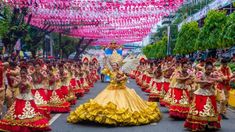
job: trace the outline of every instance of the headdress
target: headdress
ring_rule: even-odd
[[[93,57],[92,60],[93,61],[91,62],[98,63],[98,61],[96,57]]]
[[[90,61],[90,57],[88,55],[84,55],[82,58],[82,62],[85,63]]]
[[[181,64],[189,62],[188,61],[188,59],[184,57],[180,59],[180,62]]]
[[[123,60],[122,56],[118,54],[116,50],[114,50],[112,54],[109,58],[109,62],[112,64],[117,63],[118,65],[122,65]]]
[[[140,55],[138,56],[140,64],[141,62],[144,63],[146,62],[147,58],[145,55]]]
[[[213,63],[212,64],[216,62],[216,59],[211,57],[210,57],[206,59],[206,63],[207,62]]]

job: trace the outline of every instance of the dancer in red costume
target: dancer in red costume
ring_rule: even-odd
[[[207,129],[217,129],[221,128],[220,123],[220,118],[219,114],[217,110],[216,99],[214,89],[215,91],[215,85],[217,81],[223,81],[214,73],[213,69],[213,65],[211,62],[207,62],[205,66],[205,72],[199,71],[196,78],[195,82],[199,85],[199,87],[194,93],[194,97],[192,102],[190,106],[189,113],[185,122],[184,126],[190,130],[195,131],[204,131]]]
[[[146,59],[144,57],[140,57],[140,62],[139,60],[140,64],[137,68],[135,76],[136,81],[139,86],[142,86],[143,82],[142,81],[144,74],[143,74],[146,68],[145,63],[146,63]]]
[[[153,62],[150,62],[150,67],[147,71],[146,83],[145,87],[144,85],[142,90],[147,93],[150,93],[151,89],[153,85],[153,80],[155,68],[155,66]]]
[[[99,63],[96,57],[93,57],[92,61],[93,63],[92,71],[92,75],[94,78],[94,79],[96,83],[99,79],[100,81],[100,77],[98,73]]]
[[[189,109],[190,101],[189,90],[191,89],[190,86],[190,85],[193,81],[192,78],[193,80],[192,74],[191,76],[188,72],[188,68],[187,59],[182,59],[181,62],[181,70],[176,73],[175,77],[176,81],[175,86],[174,86],[171,88],[172,92],[172,99],[171,103],[169,107],[169,113],[170,117],[181,119],[186,119]]]
[[[80,79],[82,86],[82,87],[85,91],[85,93],[88,93],[90,91],[90,87],[91,87],[90,83],[87,77],[88,77],[89,73],[89,57],[88,56],[84,56],[82,60],[82,65],[81,69],[82,73],[82,77]]]
[[[229,61],[229,60],[224,58],[224,59],[221,60],[221,65],[218,69],[218,70],[221,74],[223,81],[218,83],[217,88],[216,86],[217,90],[218,99],[220,103],[219,108],[220,106],[220,113],[223,119],[228,119],[228,117],[226,115],[227,108],[229,96],[229,92],[231,88],[230,85],[230,81],[232,76],[232,72],[230,68],[227,64]]]
[[[48,71],[49,76],[49,80],[48,95],[50,108],[52,112],[69,112],[70,110],[70,103],[65,100],[65,96],[64,96],[62,91],[60,87],[60,79],[58,71],[53,66],[49,66]]]
[[[75,63],[71,66],[71,70],[70,71],[72,75],[72,78],[70,82],[70,86],[73,90],[75,94],[78,98],[81,97],[83,97],[85,92],[85,91],[81,86],[79,73],[80,71],[80,67]]]
[[[18,78],[19,77],[14,78],[18,83],[18,85],[20,89],[20,94],[17,96],[15,101],[8,111],[7,113],[0,122],[0,130],[6,131],[17,132],[24,132],[43,131],[50,131],[48,119],[42,115],[39,111],[34,101],[33,96],[30,89],[31,89],[31,85],[28,80],[27,74],[27,69],[26,67],[22,67],[20,73],[20,77]]]
[[[160,64],[155,71],[154,73],[153,86],[149,96],[149,101],[158,101],[158,100],[163,98],[163,92],[162,94],[163,90],[164,78],[162,73],[161,66]]]
[[[163,92],[162,92],[164,97],[160,100],[160,105],[163,106],[169,107],[169,106],[171,102],[171,97],[172,93],[170,87],[171,79],[172,75],[175,70],[175,61],[171,59],[173,58],[169,57],[167,61],[163,67],[164,85],[163,83]]]
[[[75,96],[74,92],[73,92],[71,87],[70,86],[70,80],[69,73],[64,67],[63,61],[60,65],[59,63],[59,68],[61,84],[61,90],[63,95],[67,102],[70,102],[71,105],[75,105],[76,103],[77,98]]]
[[[47,79],[47,75],[42,73],[44,72],[43,71],[41,66],[39,62],[36,62],[35,65],[35,72],[31,75],[32,77],[33,86],[32,89],[32,93],[34,97],[34,100],[39,109],[44,109],[42,110],[50,111],[48,103],[49,100],[47,96],[46,90],[47,88],[46,89],[47,84],[46,86],[44,79],[45,80]]]

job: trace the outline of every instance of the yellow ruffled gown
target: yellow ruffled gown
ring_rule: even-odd
[[[129,125],[142,125],[150,123],[160,121],[161,117],[160,111],[156,103],[144,101],[141,97],[138,96],[136,92],[132,89],[126,87],[126,81],[119,83],[115,82],[116,73],[106,69],[102,72],[111,77],[111,81],[109,85],[99,94],[98,94],[96,98],[92,99],[88,102],[77,107],[76,110],[71,112],[67,119],[68,123],[75,123],[79,122],[86,121],[96,122],[101,124],[122,126]]]

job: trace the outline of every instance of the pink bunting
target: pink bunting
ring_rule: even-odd
[[[32,14],[31,25],[41,28],[46,25],[50,25],[50,28],[48,30],[54,29],[55,32],[60,32],[68,36],[77,37],[84,37],[88,39],[98,39],[92,44],[96,45],[103,44],[107,44],[114,40],[118,43],[121,44],[132,42],[141,41],[149,33],[153,26],[161,20],[163,16],[167,16],[171,12],[175,12],[182,4],[184,0],[139,0],[136,2],[125,0],[124,2],[116,1],[108,1],[106,2],[102,0],[91,1],[75,0],[3,0],[8,4],[15,7],[28,7],[30,11],[30,14]],[[29,18],[26,16],[26,20]]]

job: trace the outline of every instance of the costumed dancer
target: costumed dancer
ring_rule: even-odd
[[[88,93],[90,91],[90,87],[87,76],[89,75],[89,56],[83,56],[82,61],[82,65],[81,70],[83,73],[81,74],[83,74],[81,78],[80,79],[82,86],[82,87],[85,91],[85,93]]]
[[[49,126],[49,122],[47,118],[42,115],[39,111],[34,101],[33,94],[32,96],[31,89],[31,85],[28,80],[27,74],[27,69],[26,67],[22,67],[20,73],[20,78],[14,76],[14,80],[16,80],[18,84],[20,91],[21,92],[17,95],[16,99],[13,104],[9,109],[6,114],[0,122],[0,130],[6,131],[17,132],[24,132],[43,131],[48,131],[50,130]]]
[[[10,66],[7,70],[6,74],[8,85],[6,92],[6,96],[8,104],[7,107],[9,108],[15,100],[15,98],[19,93],[19,89],[17,85],[16,84],[16,80],[14,80],[15,77],[20,75],[20,68],[15,64],[17,63],[11,62],[10,61]]]
[[[70,110],[70,103],[65,100],[65,96],[63,94],[62,90],[59,88],[61,87],[60,83],[60,79],[58,71],[51,65],[50,65],[47,72],[48,72],[49,77],[48,94],[49,102],[47,103],[51,106],[50,107],[51,112],[69,112]]]
[[[147,72],[148,72],[148,74],[146,80],[146,84],[148,84],[143,87],[144,88],[143,91],[147,93],[150,93],[151,90],[153,85],[154,85],[153,79],[154,77],[154,73],[155,69],[154,64],[152,61],[150,64],[150,67]]]
[[[46,88],[47,90],[46,86],[47,86],[45,83],[46,78],[47,80],[47,75],[44,73],[43,75],[44,70],[43,72],[40,62],[36,62],[35,65],[35,72],[31,74],[33,84],[32,89],[31,91],[34,97],[34,100],[39,109],[47,111],[50,111],[50,108],[48,104],[49,99],[48,98]]]
[[[164,97],[160,100],[160,105],[163,106],[169,107],[172,100],[171,101],[172,92],[170,86],[171,83],[173,83],[172,81],[173,77],[172,79],[173,76],[172,75],[175,70],[175,64],[174,59],[173,61],[171,57],[169,57],[168,59],[167,57],[167,62],[165,62],[165,66],[164,64],[163,69],[164,82],[163,87],[163,92],[162,92]]]
[[[178,71],[175,76],[176,81],[175,85],[171,88],[172,94],[172,99],[171,103],[169,107],[169,113],[170,117],[180,119],[186,119],[189,110],[190,102],[190,97],[189,90],[191,89],[190,87],[190,83],[191,85],[193,81],[192,74],[191,76],[188,72],[188,68],[187,59],[182,59],[181,62],[181,70]]]
[[[72,74],[72,78],[70,82],[70,88],[71,86],[74,92],[77,97],[83,97],[85,92],[85,91],[81,86],[79,72],[80,72],[80,68],[76,63],[72,65],[71,70],[70,70]]]
[[[229,96],[229,92],[231,88],[230,85],[230,81],[232,76],[232,72],[230,68],[227,64],[229,61],[229,60],[224,58],[224,59],[221,60],[221,65],[218,69],[219,72],[221,73],[223,81],[218,83],[217,87],[215,88],[217,88],[216,91],[217,89],[218,100],[220,103],[219,108],[220,106],[220,110],[219,110],[221,115],[223,119],[228,119],[228,117],[226,115],[227,108]]]
[[[92,57],[94,58],[92,60],[93,64],[92,77],[94,77],[94,81],[97,82],[100,78],[98,72],[99,65],[98,61],[96,57]]]
[[[80,105],[76,110],[71,112],[67,119],[68,123],[75,123],[85,121],[98,122],[96,123],[111,125],[119,126],[130,125],[141,125],[159,121],[161,119],[161,115],[156,103],[151,102],[147,102],[143,100],[138,96],[134,90],[126,87],[127,76],[119,69],[122,61],[122,58],[115,50],[111,56],[110,55],[109,61],[111,64],[113,70],[111,71],[106,65],[104,71],[102,72],[111,77],[111,82],[102,92],[97,95],[97,97],[84,104]]]
[[[70,86],[70,82],[69,73],[64,67],[63,61],[61,64],[59,64],[60,79],[61,83],[61,90],[63,95],[67,102],[70,102],[71,105],[75,105],[76,103],[77,98],[76,97],[71,87]]]
[[[158,66],[156,70],[154,72],[154,79],[153,81],[154,83],[150,93],[149,98],[149,99],[147,100],[152,101],[154,102],[159,100],[163,98],[163,92],[162,94],[163,90],[164,78],[162,73],[161,66],[162,65]]]
[[[215,93],[215,85],[217,81],[223,81],[217,76],[219,75],[214,74],[213,68],[213,64],[211,62],[207,62],[205,66],[205,72],[201,71],[197,72],[195,81],[199,86],[199,87],[194,93],[194,95],[193,100],[190,106],[189,112],[186,120],[184,126],[190,130],[195,131],[204,131],[207,129],[217,129],[221,128],[220,123],[220,116],[217,110],[216,98]]]
[[[5,69],[6,71],[6,66],[10,65],[7,63],[3,63],[0,59],[0,118],[2,115],[3,109],[5,98],[5,93],[6,95],[5,89],[6,85],[5,84],[6,80],[5,82],[6,78],[6,74]],[[8,108],[10,107],[9,105]],[[8,98],[7,100],[9,100]]]
[[[142,79],[144,75],[143,74],[146,68],[145,63],[146,63],[146,59],[145,56],[140,56],[139,58],[140,62],[139,60],[140,63],[138,67],[137,65],[137,70],[135,75],[136,83],[140,86],[143,84]]]

